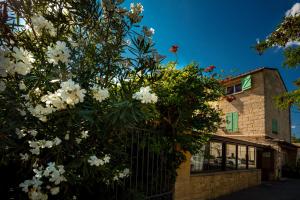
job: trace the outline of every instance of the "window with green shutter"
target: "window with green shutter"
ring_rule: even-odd
[[[272,119],[272,133],[276,133],[277,135],[278,131],[278,121],[276,119]]]
[[[232,123],[232,113],[227,113],[226,116],[226,130],[230,132],[232,132],[233,131],[232,126],[233,128]]]
[[[233,132],[237,132],[238,130],[238,114],[239,113],[235,112],[233,113],[232,114],[232,120],[233,124],[232,122],[232,128]]]
[[[237,112],[233,112],[231,113],[227,113],[226,116],[226,130],[230,132],[234,132],[238,131],[238,114]]]
[[[251,88],[252,81],[251,80],[251,75],[250,75],[246,76],[246,77],[242,79],[241,84],[242,82],[242,88],[243,92],[245,90],[247,90]]]

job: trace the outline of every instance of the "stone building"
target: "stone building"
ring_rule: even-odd
[[[226,96],[219,100],[215,105],[223,112],[224,123],[208,144],[203,147],[197,155],[191,155],[187,153],[187,161],[180,166],[175,187],[175,200],[188,200],[193,199],[197,200],[212,199],[245,188],[260,184],[262,180],[273,180],[280,179],[282,175],[282,167],[287,164],[296,162],[297,151],[297,147],[291,143],[291,131],[290,110],[281,110],[276,107],[274,97],[282,93],[287,91],[286,87],[278,70],[274,68],[259,68],[232,78],[223,80],[223,84],[226,91]]]

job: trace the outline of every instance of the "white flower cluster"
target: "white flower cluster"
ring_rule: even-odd
[[[155,31],[153,28],[149,28],[145,26],[143,28],[143,33],[148,37],[150,37],[154,35]]]
[[[53,146],[57,146],[63,141],[59,138],[57,137],[53,140],[42,140],[32,141],[28,141],[29,145],[32,149],[30,149],[30,151],[32,154],[39,155],[40,153],[40,149],[47,148],[52,148]]]
[[[287,11],[286,11],[285,15],[287,16],[285,17],[296,17],[300,15],[300,3],[295,3],[292,7],[292,8]]]
[[[43,172],[43,176],[45,177],[49,177],[49,181],[54,183],[56,185],[60,184],[61,182],[66,181],[66,179],[63,175],[65,172],[64,167],[63,165],[59,165],[56,167],[54,162],[50,162],[46,168]]]
[[[69,9],[68,11],[67,7],[69,8],[72,6],[68,3],[65,3],[61,1],[59,3],[61,4],[59,5],[51,3],[48,4],[47,12],[50,14],[57,13],[55,14],[59,13],[60,10],[63,15],[69,15]]]
[[[153,93],[151,93],[151,89],[148,85],[147,87],[141,87],[139,92],[134,93],[132,98],[138,100],[139,100],[143,103],[147,104],[148,103],[156,103],[158,99],[157,95]]]
[[[30,73],[30,71],[33,67],[33,65],[32,65],[35,61],[35,60],[32,53],[26,50],[21,47],[20,48],[14,47],[13,50],[12,55],[15,60],[15,62],[7,63],[6,69],[8,73],[12,74],[17,73],[23,75]]]
[[[55,111],[56,110],[52,107],[43,107],[43,106],[39,104],[34,107],[30,104],[28,103],[27,105],[26,103],[28,111],[34,116],[38,118],[40,120],[44,122],[48,121],[47,120],[47,115],[48,115]]]
[[[56,35],[56,31],[55,28],[52,23],[47,20],[42,16],[33,16],[31,19],[32,24],[37,35],[39,36],[41,35],[43,30],[44,30],[48,31],[51,36],[55,36]]]
[[[144,10],[143,5],[140,3],[136,3],[138,4],[131,3],[130,6],[130,12],[132,13],[141,14]]]
[[[101,166],[105,164],[109,163],[110,159],[110,156],[109,155],[105,155],[102,159],[97,158],[94,154],[93,156],[90,156],[88,160],[88,162],[90,165],[91,166]]]
[[[34,130],[28,130],[16,128],[15,132],[19,139],[20,139],[26,136],[28,132],[31,136],[35,137],[36,136],[38,132],[37,131],[33,129]]]
[[[46,200],[48,199],[48,195],[41,192],[41,186],[44,182],[40,179],[43,177],[48,178],[48,180],[56,185],[60,184],[61,182],[66,181],[66,179],[63,175],[65,172],[64,167],[65,166],[61,165],[56,166],[54,162],[50,162],[46,168],[45,171],[42,166],[38,169],[33,169],[33,170],[35,174],[31,180],[26,180],[18,186],[22,187],[22,191],[26,192],[31,200]],[[59,187],[53,187],[47,186],[47,187],[52,195],[55,195],[59,193]]]
[[[73,106],[78,103],[84,101],[86,90],[81,88],[78,83],[77,85],[73,80],[69,79],[68,81],[63,82],[59,85],[62,87],[53,93],[49,92],[48,93],[48,94],[41,97],[41,101],[45,103],[46,107],[43,106],[39,104],[38,105],[34,107],[29,104],[27,106],[30,113],[34,116],[45,122],[47,121],[47,115],[48,115],[58,110],[66,109],[68,105]]]
[[[138,4],[131,3],[130,6],[130,10],[128,14],[128,15],[130,19],[133,23],[137,23],[141,21],[142,17],[142,16],[139,15],[144,11],[144,9],[141,3],[136,3]]]
[[[96,86],[93,86],[92,90],[91,88],[93,97],[94,98],[98,101],[101,102],[109,97],[109,92],[107,88],[102,88],[98,86],[94,85]]]
[[[48,62],[57,65],[59,61],[65,64],[69,64],[70,60],[69,61],[70,55],[71,50],[67,47],[65,42],[61,41],[57,41],[55,45],[49,46],[47,51],[46,54],[48,58]]]
[[[60,110],[66,108],[66,105],[74,106],[76,104],[84,101],[84,99],[86,91],[85,89],[81,89],[80,85],[75,83],[73,80],[70,79],[60,84],[61,88],[57,90],[54,94],[50,93],[47,95],[43,96],[41,100],[46,103],[47,106],[53,106],[55,109]]]
[[[117,173],[113,178],[114,181],[118,181],[118,180],[129,176],[130,172],[128,168],[126,168],[122,171],[117,171]]]

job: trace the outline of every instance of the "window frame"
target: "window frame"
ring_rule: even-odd
[[[204,151],[208,153],[209,155],[206,162],[207,165],[205,166],[204,167],[205,163],[203,165],[202,170],[192,170],[192,167],[190,167],[190,174],[208,173],[213,172],[226,171],[243,170],[247,170],[258,169],[257,166],[257,158],[258,160],[257,153],[257,148],[255,145],[251,145],[240,143],[225,141],[213,140],[204,146],[206,147]],[[221,157],[220,166],[216,168],[215,167],[211,168],[210,166],[211,158],[210,159],[211,153],[211,143],[216,143],[221,144],[221,150],[220,148],[221,153]],[[235,164],[232,168],[228,168],[227,165],[227,147],[228,145],[232,145],[236,148],[234,148],[235,156]],[[239,166],[239,147],[245,147],[246,149],[246,166],[241,168]],[[254,165],[250,165],[250,159],[249,161],[250,155],[250,149],[253,149],[254,153]],[[191,156],[191,161],[190,166],[192,166],[192,158]],[[202,159],[205,160],[205,158]]]
[[[240,83],[236,84],[230,86],[226,86],[226,95],[230,95],[237,94],[243,92],[242,88],[242,84]],[[233,90],[233,92],[232,93],[228,93],[228,88],[232,88]],[[240,84],[240,91],[237,91],[236,87],[239,86]]]

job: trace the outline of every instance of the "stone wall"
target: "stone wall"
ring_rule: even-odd
[[[178,174],[175,186],[175,193],[174,191],[175,200],[204,200],[213,199],[237,191],[250,187],[258,185],[261,183],[261,171],[257,169],[249,170],[241,170],[218,172],[203,173],[192,175],[190,175],[190,157],[191,155],[187,153],[187,161],[181,164],[181,165],[177,172]]]
[[[264,104],[265,100],[264,89],[264,78],[262,72],[258,72],[251,75],[252,77],[252,85],[251,89],[235,94],[234,95],[236,99],[229,103],[226,99],[221,99],[218,103],[218,107],[222,110],[223,114],[224,123],[221,129],[220,128],[217,134],[231,136],[229,135],[240,136],[265,136],[265,109]],[[231,112],[238,112],[238,132],[232,133],[226,131],[225,117],[226,113],[230,113]],[[224,86],[230,86],[241,82],[241,77],[232,81],[226,83]]]
[[[283,110],[278,109],[275,102],[274,97],[279,95],[286,91],[286,90],[278,72],[274,70],[263,70],[264,74],[265,100],[265,119],[266,135],[270,137],[286,141],[286,142],[290,142],[291,141],[290,118],[290,114],[289,109]],[[276,119],[278,123],[278,128],[279,132],[277,134],[273,133],[272,132],[272,119]]]

